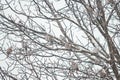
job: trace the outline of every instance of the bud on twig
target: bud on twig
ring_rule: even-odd
[[[53,44],[53,40],[52,36],[51,36],[47,34],[45,36],[45,40],[49,42],[51,44]]]
[[[110,3],[114,3],[114,0],[107,0],[109,4]]]
[[[92,7],[88,6],[86,6],[87,9],[89,13],[93,13],[94,9]]]
[[[71,43],[67,43],[66,41],[65,46],[65,48],[70,50],[71,48],[72,50],[72,44]]]
[[[9,55],[10,55],[12,51],[12,47],[11,47],[7,49],[7,57],[9,57]]]
[[[25,50],[26,52],[28,48],[27,42],[24,42],[23,40],[22,45],[22,46]]]
[[[98,48],[94,48],[92,52],[94,53],[98,53],[99,51],[99,49]]]
[[[100,72],[100,77],[103,78],[107,76],[107,74],[105,70],[106,69],[102,69]]]
[[[79,70],[78,65],[78,64],[72,61],[71,63],[71,67],[73,71],[74,70],[78,71]]]
[[[62,42],[66,42],[66,38],[64,36],[60,35],[60,40],[61,38]]]

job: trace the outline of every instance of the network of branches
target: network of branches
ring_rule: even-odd
[[[120,40],[120,0],[0,0],[0,79],[3,80],[120,80]]]

